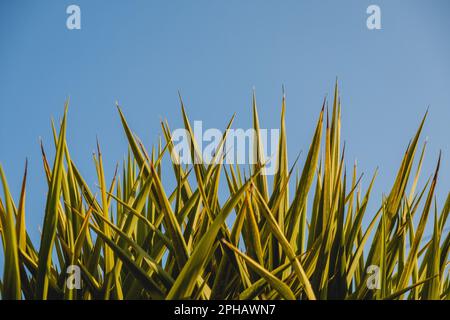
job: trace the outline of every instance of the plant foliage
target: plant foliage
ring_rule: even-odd
[[[269,179],[263,173],[265,162],[259,133],[256,142],[258,162],[249,168],[220,163],[185,165],[178,164],[167,121],[161,123],[164,140],[149,153],[131,130],[120,107],[118,112],[131,150],[119,173],[114,174],[112,181],[106,181],[100,146],[94,157],[98,188],[92,190],[72,160],[66,138],[68,104],[58,130],[53,126],[56,155],[51,163],[42,147],[42,157],[48,188],[43,225],[39,247],[31,241],[25,226],[26,167],[19,199],[12,198],[2,166],[0,172],[4,193],[0,200],[0,233],[3,246],[4,270],[0,285],[1,299],[317,299],[450,299],[450,282],[448,269],[450,244],[450,236],[445,227],[450,208],[450,193],[441,209],[436,203],[435,192],[440,162],[440,155],[435,171],[423,187],[417,187],[426,145],[420,146],[419,139],[426,116],[406,149],[392,187],[374,213],[367,210],[376,173],[370,180],[367,189],[363,190],[356,165],[348,170],[344,162],[344,149],[341,144],[341,107],[337,84],[330,114],[323,103],[305,160],[295,179],[288,165],[285,126],[285,99],[282,100],[280,143],[277,156],[278,170],[269,189]],[[66,269],[72,265],[79,266],[83,284],[80,289],[68,289]],[[165,188],[161,170],[169,158],[177,184],[174,189]],[[255,97],[253,100],[253,126],[258,133],[260,128]],[[184,125],[195,141],[185,109],[180,98]],[[433,233],[429,239],[423,237],[426,223],[433,223]],[[368,272],[372,265],[377,267],[375,290],[368,285],[375,274]],[[191,154],[199,157],[196,143],[191,143]],[[220,178],[225,179],[228,190],[221,190]],[[218,199],[224,192],[229,195],[222,204]],[[231,224],[226,221],[232,213],[236,216]],[[289,190],[294,190],[293,198],[289,198]],[[365,217],[370,223],[362,223]]]

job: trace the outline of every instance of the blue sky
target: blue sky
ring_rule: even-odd
[[[160,129],[159,120],[166,117],[173,128],[182,127],[177,92],[181,91],[191,120],[203,120],[206,127],[223,128],[233,113],[237,113],[235,127],[248,128],[251,124],[251,91],[255,86],[262,126],[266,128],[278,128],[282,85],[286,87],[288,143],[291,161],[300,150],[307,150],[324,95],[331,96],[335,79],[338,75],[341,88],[343,127],[342,136],[346,143],[346,156],[349,167],[357,158],[360,171],[367,173],[362,185],[367,186],[375,168],[379,167],[371,208],[377,208],[382,194],[389,191],[404,151],[428,106],[430,110],[422,138],[428,137],[428,148],[423,169],[421,186],[434,169],[439,151],[444,154],[437,194],[438,203],[442,204],[449,190],[450,116],[450,21],[448,17],[450,1],[423,1],[311,1],[88,1],[0,1],[0,159],[15,197],[19,194],[25,158],[29,158],[29,175],[27,201],[27,225],[33,238],[37,239],[45,204],[46,185],[39,149],[39,136],[50,153],[52,145],[50,119],[61,117],[65,99],[70,96],[68,139],[72,157],[92,186],[96,183],[92,156],[97,136],[101,144],[107,171],[111,177],[115,165],[127,153],[126,143],[115,107],[116,99],[122,106],[130,125],[148,146],[156,142]],[[366,9],[372,3],[381,7],[382,30],[368,30],[366,26]],[[66,9],[72,3],[81,7],[81,30],[68,30]]]

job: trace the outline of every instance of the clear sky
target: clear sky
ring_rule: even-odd
[[[376,167],[380,168],[370,208],[378,207],[381,194],[389,191],[404,151],[428,106],[430,110],[422,141],[428,136],[428,145],[421,186],[434,169],[439,151],[444,153],[437,195],[438,203],[442,205],[449,190],[450,172],[450,34],[450,1],[381,1],[272,1],[266,0],[190,1],[0,1],[0,159],[15,197],[19,194],[25,158],[29,158],[29,173],[27,207],[27,225],[33,238],[38,237],[45,204],[46,186],[39,148],[39,136],[51,155],[52,143],[50,120],[61,116],[65,99],[70,96],[68,139],[72,157],[93,187],[95,182],[95,172],[92,157],[97,135],[101,144],[107,170],[110,177],[115,165],[127,153],[126,142],[115,106],[116,99],[122,105],[130,125],[148,146],[157,141],[160,118],[167,118],[173,129],[182,126],[177,91],[181,91],[191,120],[203,120],[206,127],[223,128],[233,113],[237,113],[235,127],[248,128],[251,124],[251,91],[256,88],[262,128],[278,128],[282,85],[286,87],[288,144],[291,161],[300,150],[307,150],[324,95],[331,96],[335,79],[339,76],[343,112],[343,138],[346,142],[346,156],[349,167],[357,158],[360,170],[367,174],[363,182],[365,188]],[[372,3],[381,7],[382,30],[368,30],[366,9]],[[81,30],[68,30],[66,9],[72,3],[81,7]]]

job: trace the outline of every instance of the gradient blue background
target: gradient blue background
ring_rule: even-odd
[[[238,112],[234,127],[248,128],[251,124],[251,90],[255,85],[262,126],[266,128],[278,128],[282,85],[287,89],[287,130],[291,161],[300,150],[307,150],[323,98],[332,94],[335,77],[339,77],[342,102],[343,138],[347,143],[346,155],[349,168],[357,158],[359,168],[366,173],[363,186],[367,186],[376,167],[380,168],[370,208],[377,209],[382,194],[389,191],[404,151],[428,106],[431,110],[421,138],[430,137],[420,186],[432,174],[440,149],[444,153],[437,195],[438,203],[442,205],[449,190],[450,172],[449,160],[450,80],[450,1],[266,1],[79,1],[0,1],[0,157],[14,195],[18,199],[25,158],[29,158],[29,173],[27,207],[27,226],[34,240],[38,240],[45,202],[46,186],[39,148],[39,137],[43,138],[47,151],[53,155],[50,117],[61,117],[65,99],[70,96],[68,139],[72,157],[94,188],[96,179],[92,157],[97,135],[102,146],[108,177],[112,175],[116,162],[121,161],[128,150],[115,106],[116,99],[121,104],[131,126],[148,146],[158,141],[160,118],[167,118],[173,129],[182,126],[177,93],[181,89],[191,120],[204,120],[204,127],[223,128],[233,112]],[[371,4],[380,5],[382,14],[382,30],[369,31],[366,27],[366,8]],[[77,3],[81,8],[82,30],[66,29],[66,6]]]

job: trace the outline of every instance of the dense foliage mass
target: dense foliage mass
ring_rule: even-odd
[[[263,174],[265,161],[259,136],[255,145],[258,162],[249,168],[220,163],[184,165],[177,163],[168,122],[161,122],[163,141],[149,153],[130,129],[120,108],[118,110],[131,151],[123,166],[111,181],[106,182],[100,146],[94,158],[98,179],[96,190],[91,190],[82,174],[72,160],[66,139],[67,105],[58,131],[54,125],[55,158],[50,162],[42,147],[42,157],[48,185],[45,213],[39,245],[35,246],[28,235],[25,222],[26,170],[24,175],[20,197],[16,200],[11,196],[4,172],[0,166],[4,195],[0,200],[0,230],[3,247],[4,272],[0,287],[1,299],[375,299],[448,299],[450,284],[448,268],[450,237],[445,228],[450,206],[450,194],[442,206],[437,205],[434,194],[438,177],[440,158],[434,172],[423,187],[417,187],[426,144],[420,147],[419,138],[425,118],[409,143],[392,186],[374,213],[367,210],[375,173],[363,191],[356,166],[346,169],[340,135],[341,123],[340,118],[341,108],[336,85],[331,114],[322,107],[308,151],[297,173],[288,165],[285,126],[285,99],[282,100],[279,148],[277,154],[278,171],[272,180]],[[67,285],[69,279],[68,266],[78,266],[82,281],[79,289]],[[177,181],[175,189],[168,189],[160,168],[168,163]],[[255,98],[253,101],[253,126],[256,131],[260,130]],[[194,139],[191,126],[181,100],[182,114],[185,126]],[[426,223],[433,225],[431,238],[424,238]],[[191,143],[192,156],[198,156],[195,143]],[[227,201],[219,201],[219,195],[228,194]],[[226,221],[231,214],[236,216],[231,224]],[[289,198],[289,190],[295,190],[293,197]],[[370,223],[361,223],[366,215]],[[219,184],[221,177],[227,184]]]

